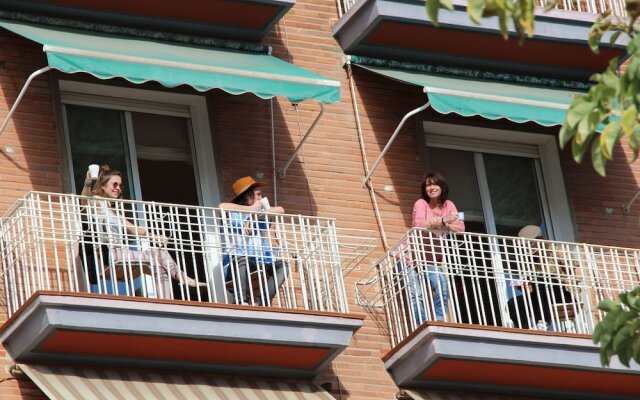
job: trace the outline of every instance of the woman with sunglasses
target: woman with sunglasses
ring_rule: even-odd
[[[108,201],[122,198],[123,178],[119,171],[111,170],[108,165],[102,165],[97,180],[91,190],[92,184],[91,176],[88,171],[84,187],[81,194],[85,196],[90,195],[99,200],[89,203],[89,211],[94,214],[96,229],[102,242],[109,247],[110,259],[114,264],[123,263],[135,268],[136,264],[143,263],[158,267],[154,280],[159,283],[159,298],[173,298],[169,276],[191,287],[202,286],[207,284],[197,282],[179,269],[176,263],[165,248],[152,248],[141,250],[130,248],[126,240],[127,234],[148,238],[152,241],[164,245],[168,239],[162,235],[157,235],[144,228],[137,226],[122,215],[122,209],[118,209],[114,202]]]

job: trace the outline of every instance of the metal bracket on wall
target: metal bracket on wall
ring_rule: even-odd
[[[316,118],[309,128],[292,154],[286,163],[284,167],[278,170],[278,177],[282,179],[286,176],[286,172],[292,162],[304,144],[322,116],[324,112],[324,106],[322,103],[318,102],[320,106],[320,111]]]
[[[25,94],[31,83],[36,77],[42,74],[47,72],[52,69],[50,66],[48,66],[38,70],[34,72],[29,76],[19,94],[7,115],[5,119],[0,127],[0,136],[12,117],[17,108]]]
[[[640,195],[640,190],[638,190],[633,197],[628,203],[622,205],[622,210],[623,214],[628,214],[630,211],[631,206],[637,199]]]
[[[430,102],[428,100],[427,103],[409,112],[404,116],[394,132],[388,141],[384,148],[363,180],[363,185],[367,186],[370,178],[395,139],[406,122],[410,117],[426,109],[430,106]]]

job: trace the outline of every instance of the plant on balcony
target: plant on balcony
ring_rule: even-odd
[[[635,360],[636,363],[640,364],[640,287],[628,292],[621,293],[618,301],[606,300],[601,301],[598,308],[607,314],[603,319],[596,327],[593,334],[594,343],[600,343],[600,357],[602,365],[608,365],[612,356],[617,355],[622,364],[628,367],[630,366],[630,360]]]

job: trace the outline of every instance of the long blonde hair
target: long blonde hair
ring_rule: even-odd
[[[101,166],[98,178],[91,193],[94,196],[107,197],[102,188],[109,180],[112,176],[119,176],[124,184],[124,179],[121,171],[111,170],[109,166],[105,164]],[[122,197],[122,191],[119,196]]]

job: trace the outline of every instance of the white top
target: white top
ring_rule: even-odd
[[[89,212],[93,218],[95,223],[95,226],[101,242],[112,245],[125,245],[126,228],[123,217],[118,216],[109,204],[108,200],[100,200],[90,203]]]

